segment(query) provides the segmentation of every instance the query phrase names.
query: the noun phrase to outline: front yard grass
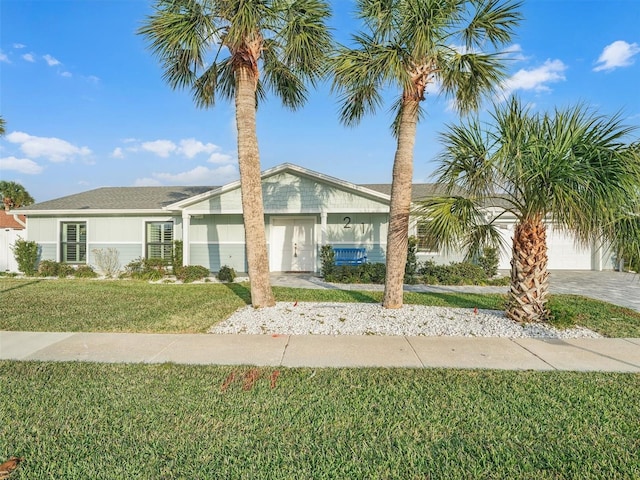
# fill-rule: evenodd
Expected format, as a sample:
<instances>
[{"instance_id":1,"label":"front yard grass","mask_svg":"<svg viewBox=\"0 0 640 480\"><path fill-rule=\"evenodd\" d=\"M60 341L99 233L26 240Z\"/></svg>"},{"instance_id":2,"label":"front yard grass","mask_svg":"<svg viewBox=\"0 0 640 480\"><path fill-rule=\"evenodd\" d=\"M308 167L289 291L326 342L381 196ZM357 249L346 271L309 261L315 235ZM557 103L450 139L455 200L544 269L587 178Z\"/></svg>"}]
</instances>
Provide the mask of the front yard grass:
<instances>
[{"instance_id":1,"label":"front yard grass","mask_svg":"<svg viewBox=\"0 0 640 480\"><path fill-rule=\"evenodd\" d=\"M53 331L187 333L204 333L214 324L226 318L237 309L248 304L250 300L248 284L152 284L144 281L120 280L57 279L53 280L8 278L0 277L0 330ZM598 301L570 295L554 295L550 302L551 311L556 315L555 324L561 327L580 325L611 337L640 337L640 312ZM408 304L503 310L505 295L495 294L447 293L421 293L407 292L404 300ZM277 301L352 302L380 303L382 298L382 292L335 290L322 290L273 287Z\"/></svg>"},{"instance_id":2,"label":"front yard grass","mask_svg":"<svg viewBox=\"0 0 640 480\"><path fill-rule=\"evenodd\" d=\"M199 479L214 478L247 479L367 479L498 479L623 479L640 478L640 401L640 375L599 373L476 371L416 369L282 369L242 367L15 362L0 362L0 460L14 455L26 458L11 479Z\"/></svg>"}]
</instances>

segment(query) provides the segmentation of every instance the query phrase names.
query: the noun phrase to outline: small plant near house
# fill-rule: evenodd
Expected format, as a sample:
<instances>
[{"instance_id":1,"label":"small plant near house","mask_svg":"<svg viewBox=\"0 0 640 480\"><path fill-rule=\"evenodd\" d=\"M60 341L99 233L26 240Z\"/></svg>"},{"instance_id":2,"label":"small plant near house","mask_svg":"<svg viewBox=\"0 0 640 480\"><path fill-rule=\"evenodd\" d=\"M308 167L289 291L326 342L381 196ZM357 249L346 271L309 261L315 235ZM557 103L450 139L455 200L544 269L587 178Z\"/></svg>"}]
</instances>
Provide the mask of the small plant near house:
<instances>
[{"instance_id":1,"label":"small plant near house","mask_svg":"<svg viewBox=\"0 0 640 480\"><path fill-rule=\"evenodd\" d=\"M411 285L416 284L418 281L417 275L418 263L417 259L418 239L414 236L410 236L408 240L408 246L407 259L405 269L404 283Z\"/></svg>"},{"instance_id":2,"label":"small plant near house","mask_svg":"<svg viewBox=\"0 0 640 480\"><path fill-rule=\"evenodd\" d=\"M74 276L77 278L94 278L98 277L98 274L93 270L91 266L87 265L80 265L75 269Z\"/></svg>"},{"instance_id":3,"label":"small plant near house","mask_svg":"<svg viewBox=\"0 0 640 480\"><path fill-rule=\"evenodd\" d=\"M477 259L477 263L484 271L488 279L495 277L497 274L499 262L499 257L497 249L492 247L485 247L481 256Z\"/></svg>"},{"instance_id":4,"label":"small plant near house","mask_svg":"<svg viewBox=\"0 0 640 480\"><path fill-rule=\"evenodd\" d=\"M321 258L321 271L322 277L326 279L331 276L334 271L335 267L335 253L331 245L322 245L320 254Z\"/></svg>"},{"instance_id":5,"label":"small plant near house","mask_svg":"<svg viewBox=\"0 0 640 480\"><path fill-rule=\"evenodd\" d=\"M162 259L147 259L139 258L132 261L125 266L125 275L135 279L153 281L159 280L166 275L166 262Z\"/></svg>"},{"instance_id":6,"label":"small plant near house","mask_svg":"<svg viewBox=\"0 0 640 480\"><path fill-rule=\"evenodd\" d=\"M12 250L14 253L14 257L18 265L18 269L26 275L29 276L33 276L37 273L38 253L39 247L35 241L27 241L21 238L18 238L13 245Z\"/></svg>"},{"instance_id":7,"label":"small plant near house","mask_svg":"<svg viewBox=\"0 0 640 480\"><path fill-rule=\"evenodd\" d=\"M120 270L120 263L118 250L114 248L108 248L106 249L93 249L92 252L94 254L95 262L98 268L105 277L110 278L116 277Z\"/></svg>"},{"instance_id":8,"label":"small plant near house","mask_svg":"<svg viewBox=\"0 0 640 480\"><path fill-rule=\"evenodd\" d=\"M222 281L223 282L228 282L230 283L234 281L237 275L234 269L231 267L225 265L220 268L220 269L217 275L218 280Z\"/></svg>"},{"instance_id":9,"label":"small plant near house","mask_svg":"<svg viewBox=\"0 0 640 480\"><path fill-rule=\"evenodd\" d=\"M175 275L179 268L182 267L183 261L183 240L176 240L173 242L172 263L172 270Z\"/></svg>"},{"instance_id":10,"label":"small plant near house","mask_svg":"<svg viewBox=\"0 0 640 480\"><path fill-rule=\"evenodd\" d=\"M208 268L198 265L191 265L189 266L180 266L175 269L174 273L177 279L182 281L185 283L189 283L207 278L211 274Z\"/></svg>"},{"instance_id":11,"label":"small plant near house","mask_svg":"<svg viewBox=\"0 0 640 480\"><path fill-rule=\"evenodd\" d=\"M38 266L38 276L45 277L54 277L58 276L58 272L59 266L58 262L50 260L42 260Z\"/></svg>"}]
</instances>

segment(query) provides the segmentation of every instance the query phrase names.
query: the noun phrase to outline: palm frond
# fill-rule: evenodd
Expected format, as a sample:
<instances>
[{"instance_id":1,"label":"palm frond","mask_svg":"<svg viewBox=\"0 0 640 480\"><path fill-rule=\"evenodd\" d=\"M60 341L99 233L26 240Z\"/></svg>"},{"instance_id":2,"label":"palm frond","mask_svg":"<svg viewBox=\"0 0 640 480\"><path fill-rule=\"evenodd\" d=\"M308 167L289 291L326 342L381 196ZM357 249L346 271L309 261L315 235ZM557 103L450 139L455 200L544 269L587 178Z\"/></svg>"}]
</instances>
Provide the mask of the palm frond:
<instances>
[{"instance_id":1,"label":"palm frond","mask_svg":"<svg viewBox=\"0 0 640 480\"><path fill-rule=\"evenodd\" d=\"M515 29L520 23L524 16L519 12L523 2L505 2L502 0L474 0L475 7L473 16L464 30L462 36L468 49L485 47L484 42L488 41L495 47L509 42L513 35Z\"/></svg>"}]
</instances>

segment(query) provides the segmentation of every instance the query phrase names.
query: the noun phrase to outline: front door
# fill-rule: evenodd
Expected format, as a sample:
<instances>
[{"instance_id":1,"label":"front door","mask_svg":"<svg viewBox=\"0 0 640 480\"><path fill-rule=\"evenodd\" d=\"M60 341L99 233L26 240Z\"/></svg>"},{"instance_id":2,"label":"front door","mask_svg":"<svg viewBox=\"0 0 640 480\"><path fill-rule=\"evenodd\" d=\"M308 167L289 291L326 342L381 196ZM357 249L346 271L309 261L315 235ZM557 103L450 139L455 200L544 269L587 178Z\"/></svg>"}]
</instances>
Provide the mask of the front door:
<instances>
[{"instance_id":1,"label":"front door","mask_svg":"<svg viewBox=\"0 0 640 480\"><path fill-rule=\"evenodd\" d=\"M270 270L276 272L313 272L315 268L315 245L313 232L316 219L310 218L274 218L271 225L270 242Z\"/></svg>"}]
</instances>

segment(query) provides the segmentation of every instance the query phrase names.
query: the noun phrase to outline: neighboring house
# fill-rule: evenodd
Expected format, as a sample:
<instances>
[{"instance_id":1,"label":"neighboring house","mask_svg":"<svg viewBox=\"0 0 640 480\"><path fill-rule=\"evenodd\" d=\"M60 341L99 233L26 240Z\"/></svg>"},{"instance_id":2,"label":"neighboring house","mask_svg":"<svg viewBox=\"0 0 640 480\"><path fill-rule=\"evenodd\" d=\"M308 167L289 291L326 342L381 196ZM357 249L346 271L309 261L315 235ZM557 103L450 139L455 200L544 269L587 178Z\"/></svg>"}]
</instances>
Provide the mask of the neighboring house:
<instances>
[{"instance_id":1,"label":"neighboring house","mask_svg":"<svg viewBox=\"0 0 640 480\"><path fill-rule=\"evenodd\" d=\"M137 258L170 258L173 240L182 240L184 244L184 265L203 265L215 273L225 264L240 272L246 272L244 232L239 181L219 187L107 187L36 204L19 210L27 216L28 240L36 241L41 248L41 258L76 264L95 264L95 249L117 248L122 266ZM384 184L358 185L290 164L284 164L262 172L266 231L271 272L320 272L320 246L327 244L346 247L357 246L367 248L368 262L383 262L386 248L390 185ZM552 263L550 268L563 268L563 261L574 258L565 268L601 269L601 263L593 260L593 253L576 250L570 254L564 251L564 242L557 242L561 251L556 264ZM416 184L413 200L440 193L439 187L431 184ZM426 252L419 254L420 259L433 258L439 262L458 260L460 256L443 256L436 252ZM505 235L512 231L513 225L505 222ZM500 267L509 268L506 255ZM414 225L413 235L421 232Z\"/></svg>"},{"instance_id":2,"label":"neighboring house","mask_svg":"<svg viewBox=\"0 0 640 480\"><path fill-rule=\"evenodd\" d=\"M17 271L18 266L11 248L19 236L25 237L24 231L26 224L24 215L17 215L0 208L0 271Z\"/></svg>"}]
</instances>

